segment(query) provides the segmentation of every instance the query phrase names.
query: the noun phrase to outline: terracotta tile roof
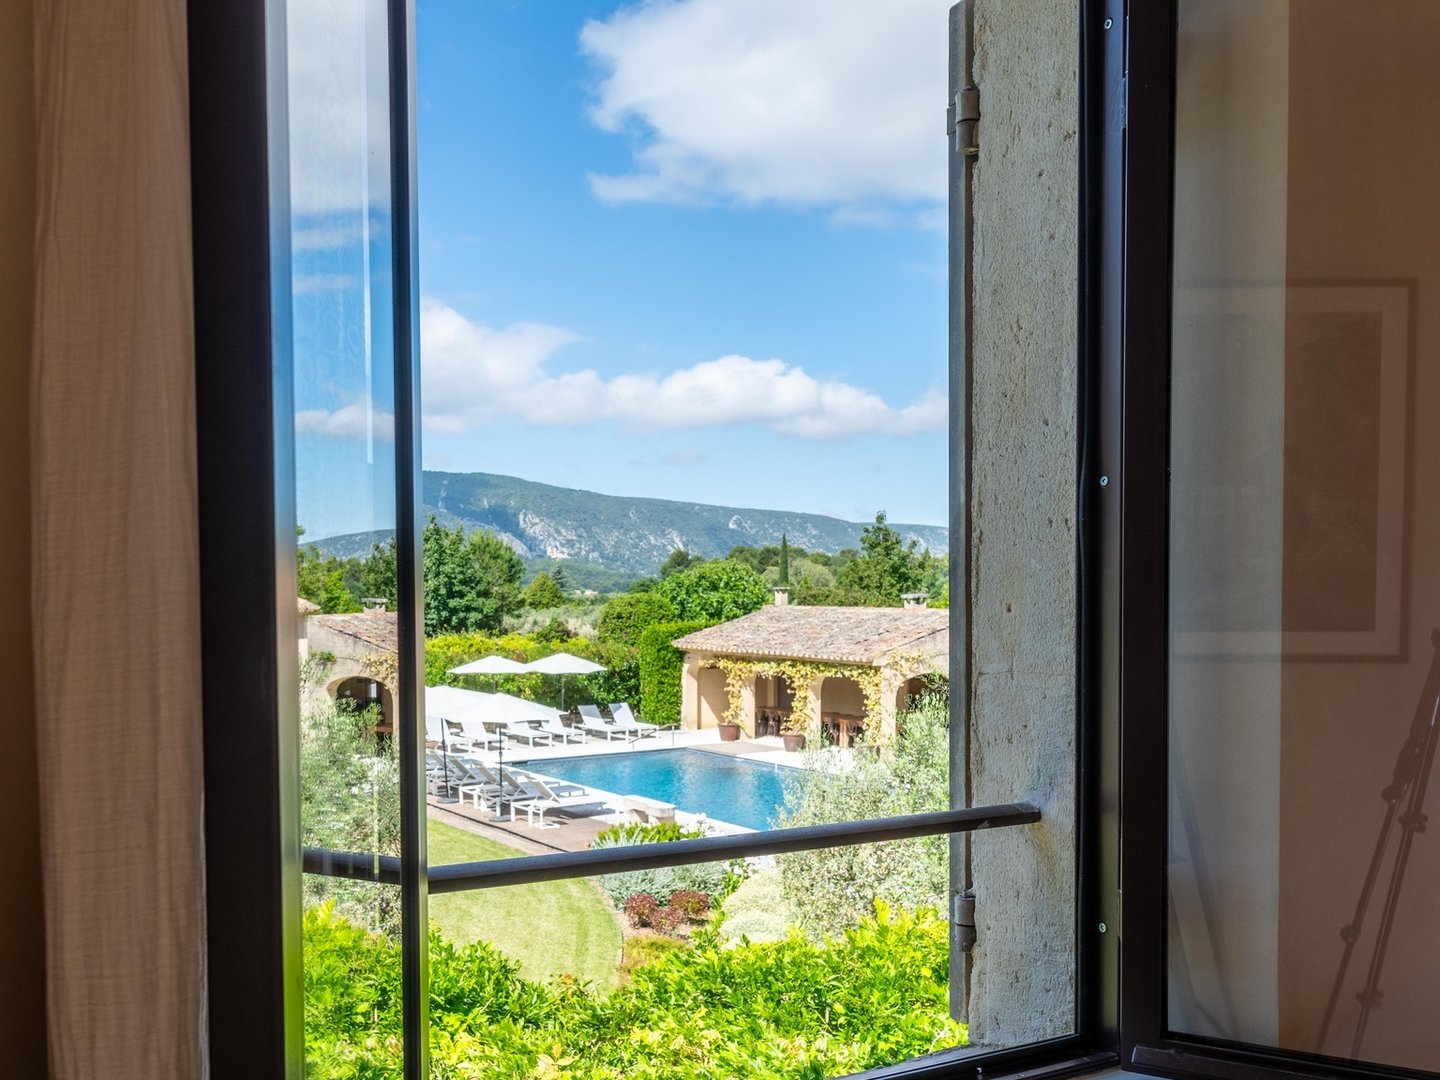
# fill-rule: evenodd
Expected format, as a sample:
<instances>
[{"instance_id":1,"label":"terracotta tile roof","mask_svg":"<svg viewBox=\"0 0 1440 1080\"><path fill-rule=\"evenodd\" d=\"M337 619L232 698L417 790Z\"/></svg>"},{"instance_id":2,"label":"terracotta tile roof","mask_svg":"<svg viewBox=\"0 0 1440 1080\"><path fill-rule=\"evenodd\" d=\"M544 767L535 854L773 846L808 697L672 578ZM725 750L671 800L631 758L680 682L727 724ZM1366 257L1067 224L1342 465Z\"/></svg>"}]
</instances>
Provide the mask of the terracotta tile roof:
<instances>
[{"instance_id":1,"label":"terracotta tile roof","mask_svg":"<svg viewBox=\"0 0 1440 1080\"><path fill-rule=\"evenodd\" d=\"M338 633L352 637L376 648L393 653L398 652L398 635L396 614L392 612L364 612L366 613L320 615L311 617L311 624L325 627Z\"/></svg>"},{"instance_id":2,"label":"terracotta tile roof","mask_svg":"<svg viewBox=\"0 0 1440 1080\"><path fill-rule=\"evenodd\" d=\"M298 616L302 618L319 613L322 610L320 606L302 597L297 597L297 610Z\"/></svg>"},{"instance_id":3,"label":"terracotta tile roof","mask_svg":"<svg viewBox=\"0 0 1440 1080\"><path fill-rule=\"evenodd\" d=\"M920 608L825 607L788 605L765 607L755 613L675 639L677 649L730 655L819 660L874 665L888 655L949 629L949 613L943 610Z\"/></svg>"}]
</instances>

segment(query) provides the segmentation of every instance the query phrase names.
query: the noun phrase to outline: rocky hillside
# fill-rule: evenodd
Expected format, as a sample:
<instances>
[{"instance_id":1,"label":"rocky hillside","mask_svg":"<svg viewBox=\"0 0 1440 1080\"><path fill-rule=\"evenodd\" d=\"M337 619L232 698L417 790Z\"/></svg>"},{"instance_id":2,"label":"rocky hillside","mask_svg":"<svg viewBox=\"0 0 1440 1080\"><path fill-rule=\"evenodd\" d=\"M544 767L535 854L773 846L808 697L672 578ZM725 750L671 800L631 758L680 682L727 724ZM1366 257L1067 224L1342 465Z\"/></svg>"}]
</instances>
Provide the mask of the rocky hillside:
<instances>
[{"instance_id":1,"label":"rocky hillside","mask_svg":"<svg viewBox=\"0 0 1440 1080\"><path fill-rule=\"evenodd\" d=\"M721 557L735 546L776 544L784 533L792 545L831 553L858 545L863 524L820 515L728 507L657 499L619 497L531 482L517 478L481 473L426 472L422 475L424 509L446 525L489 529L504 538L528 563L550 560L589 564L615 572L634 575L652 574L671 552L681 548L707 558ZM365 533L316 541L316 547L334 555L357 556L367 553L380 534ZM945 527L891 523L907 539L917 539L922 547L941 553L947 549L948 531Z\"/></svg>"}]
</instances>

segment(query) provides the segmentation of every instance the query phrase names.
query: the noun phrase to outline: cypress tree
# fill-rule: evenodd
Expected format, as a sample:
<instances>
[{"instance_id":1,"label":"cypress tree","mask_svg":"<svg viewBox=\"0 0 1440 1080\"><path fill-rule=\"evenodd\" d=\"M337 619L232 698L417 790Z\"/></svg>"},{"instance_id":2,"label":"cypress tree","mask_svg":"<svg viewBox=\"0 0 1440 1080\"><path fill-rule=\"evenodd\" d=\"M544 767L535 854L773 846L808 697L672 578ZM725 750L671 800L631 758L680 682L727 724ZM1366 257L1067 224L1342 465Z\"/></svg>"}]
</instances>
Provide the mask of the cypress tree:
<instances>
[{"instance_id":1,"label":"cypress tree","mask_svg":"<svg viewBox=\"0 0 1440 1080\"><path fill-rule=\"evenodd\" d=\"M789 587L789 560L788 543L786 535L782 533L778 567L778 586Z\"/></svg>"}]
</instances>

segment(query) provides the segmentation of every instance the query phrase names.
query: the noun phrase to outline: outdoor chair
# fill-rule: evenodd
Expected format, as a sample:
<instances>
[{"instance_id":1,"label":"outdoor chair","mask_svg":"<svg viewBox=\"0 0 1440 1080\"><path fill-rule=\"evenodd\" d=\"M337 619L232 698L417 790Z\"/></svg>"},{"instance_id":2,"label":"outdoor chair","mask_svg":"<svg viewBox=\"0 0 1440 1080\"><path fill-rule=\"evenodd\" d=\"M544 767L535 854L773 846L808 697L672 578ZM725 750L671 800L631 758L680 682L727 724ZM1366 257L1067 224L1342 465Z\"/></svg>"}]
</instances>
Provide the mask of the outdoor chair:
<instances>
[{"instance_id":1,"label":"outdoor chair","mask_svg":"<svg viewBox=\"0 0 1440 1080\"><path fill-rule=\"evenodd\" d=\"M652 735L664 730L661 726L637 720L630 707L627 703L614 703L609 706L615 723L639 736Z\"/></svg>"},{"instance_id":2,"label":"outdoor chair","mask_svg":"<svg viewBox=\"0 0 1440 1080\"><path fill-rule=\"evenodd\" d=\"M502 741L500 737L491 733L482 723L476 720L465 720L461 721L447 721L450 733L450 745L452 749L459 749L463 752L473 752L474 750L495 749L501 745ZM461 747L462 742L467 745Z\"/></svg>"},{"instance_id":3,"label":"outdoor chair","mask_svg":"<svg viewBox=\"0 0 1440 1080\"><path fill-rule=\"evenodd\" d=\"M589 789L577 784L525 770L499 767L499 780L508 787L521 788L526 784L537 780L545 783L556 793L563 796L587 794Z\"/></svg>"},{"instance_id":4,"label":"outdoor chair","mask_svg":"<svg viewBox=\"0 0 1440 1080\"><path fill-rule=\"evenodd\" d=\"M592 793L565 795L556 791L542 779L534 777L523 784L524 791L522 797L511 800L512 811L517 808L524 809L527 815L527 823L533 828L541 829L558 827L558 823L544 820L548 810L567 810L582 806L604 806L604 801Z\"/></svg>"},{"instance_id":5,"label":"outdoor chair","mask_svg":"<svg viewBox=\"0 0 1440 1080\"><path fill-rule=\"evenodd\" d=\"M582 715L582 731L588 735L602 737L608 742L614 738L627 739L637 733L626 727L600 716L597 709L594 716L588 715Z\"/></svg>"},{"instance_id":6,"label":"outdoor chair","mask_svg":"<svg viewBox=\"0 0 1440 1080\"><path fill-rule=\"evenodd\" d=\"M503 803L520 796L522 791L518 782L512 779L507 782L503 775L497 775L490 767L479 761L468 762L473 774L471 781L459 788L460 800L462 805L467 795L478 810L493 806L497 813L502 811Z\"/></svg>"},{"instance_id":7,"label":"outdoor chair","mask_svg":"<svg viewBox=\"0 0 1440 1080\"><path fill-rule=\"evenodd\" d=\"M563 714L556 712L554 719L546 719L537 725L538 730L548 733L554 739L559 739L562 743L577 742L584 742L588 737L582 728L567 727L563 721Z\"/></svg>"},{"instance_id":8,"label":"outdoor chair","mask_svg":"<svg viewBox=\"0 0 1440 1080\"><path fill-rule=\"evenodd\" d=\"M548 745L552 743L555 736L550 732L535 724L528 722L519 722L508 725L506 735L512 740L525 742L532 747L538 744Z\"/></svg>"}]
</instances>

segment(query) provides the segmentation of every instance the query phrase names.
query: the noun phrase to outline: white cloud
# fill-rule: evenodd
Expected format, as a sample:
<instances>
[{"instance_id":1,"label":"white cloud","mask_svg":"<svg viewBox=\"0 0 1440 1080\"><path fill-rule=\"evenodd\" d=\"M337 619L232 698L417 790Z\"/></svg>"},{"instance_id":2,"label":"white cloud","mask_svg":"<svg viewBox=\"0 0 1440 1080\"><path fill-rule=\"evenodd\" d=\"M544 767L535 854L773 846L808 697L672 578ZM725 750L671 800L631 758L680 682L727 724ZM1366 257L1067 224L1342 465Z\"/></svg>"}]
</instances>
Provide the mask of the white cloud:
<instances>
[{"instance_id":1,"label":"white cloud","mask_svg":"<svg viewBox=\"0 0 1440 1080\"><path fill-rule=\"evenodd\" d=\"M356 402L333 410L313 409L297 411L295 420L297 434L308 434L337 439L362 439L368 436L387 442L394 441L394 414L381 410L374 410L367 402Z\"/></svg>"},{"instance_id":2,"label":"white cloud","mask_svg":"<svg viewBox=\"0 0 1440 1080\"><path fill-rule=\"evenodd\" d=\"M727 201L818 206L845 211L845 220L864 222L898 206L921 212L928 227L946 191L947 0L647 0L585 25L581 33L581 49L603 70L590 116L601 129L634 137L635 170L625 175L590 176L593 192L604 201Z\"/></svg>"},{"instance_id":3,"label":"white cloud","mask_svg":"<svg viewBox=\"0 0 1440 1080\"><path fill-rule=\"evenodd\" d=\"M871 391L834 379L821 379L781 360L729 355L664 374L626 374L607 379L591 369L553 374L545 367L558 350L578 337L566 330L541 324L517 324L498 331L468 320L453 309L436 301L425 301L421 313L423 415L428 429L444 432L469 431L504 416L535 426L584 426L604 421L650 430L754 424L802 438L839 439L862 434L904 435L942 429L948 419L945 393L933 390L911 404L897 409Z\"/></svg>"},{"instance_id":4,"label":"white cloud","mask_svg":"<svg viewBox=\"0 0 1440 1080\"><path fill-rule=\"evenodd\" d=\"M296 0L286 5L289 148L292 210L298 215L331 214L323 228L308 222L312 240L338 239L346 226L358 229L358 210L365 205L383 212L388 207L389 139L387 34L384 5L358 0Z\"/></svg>"}]
</instances>

